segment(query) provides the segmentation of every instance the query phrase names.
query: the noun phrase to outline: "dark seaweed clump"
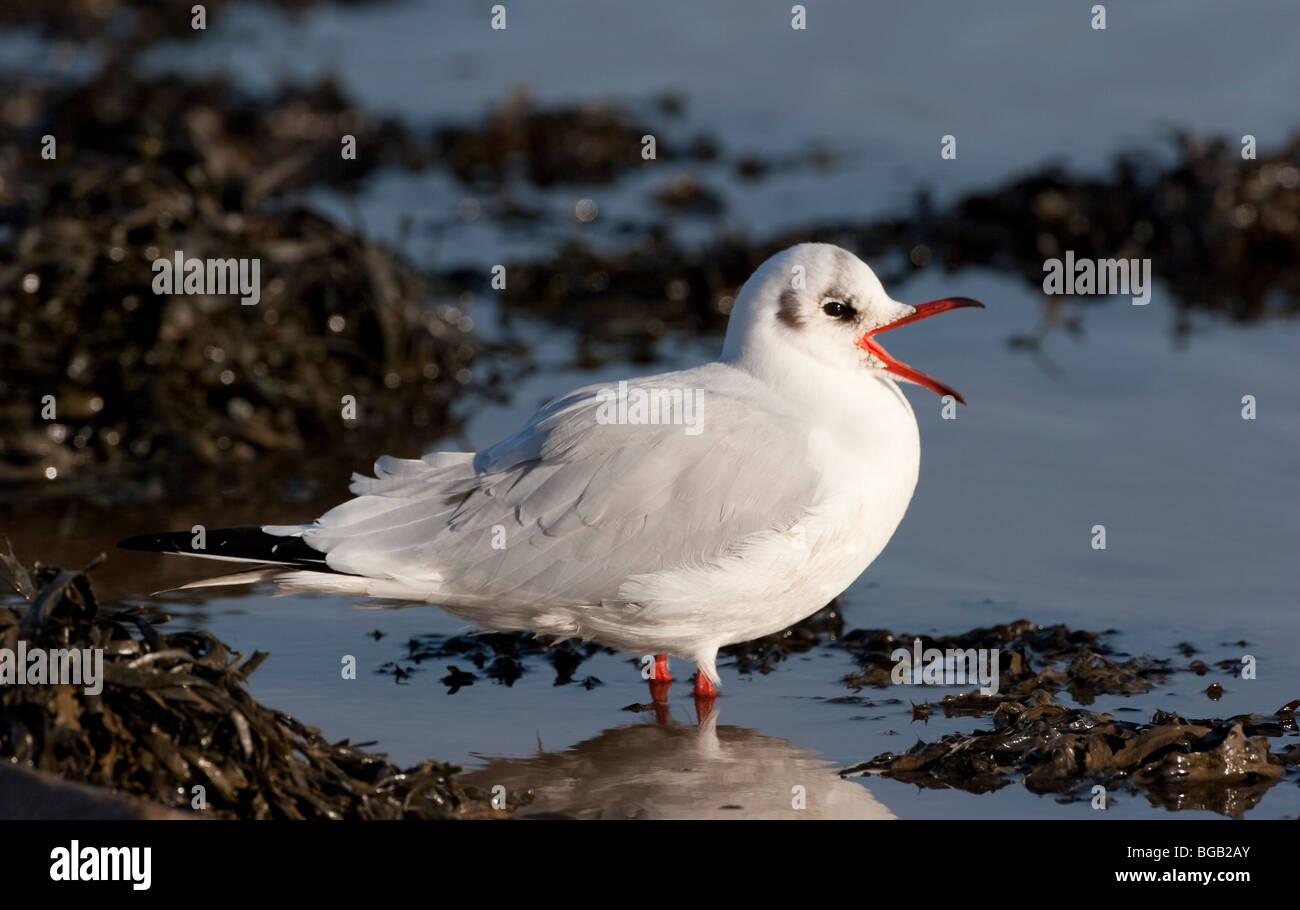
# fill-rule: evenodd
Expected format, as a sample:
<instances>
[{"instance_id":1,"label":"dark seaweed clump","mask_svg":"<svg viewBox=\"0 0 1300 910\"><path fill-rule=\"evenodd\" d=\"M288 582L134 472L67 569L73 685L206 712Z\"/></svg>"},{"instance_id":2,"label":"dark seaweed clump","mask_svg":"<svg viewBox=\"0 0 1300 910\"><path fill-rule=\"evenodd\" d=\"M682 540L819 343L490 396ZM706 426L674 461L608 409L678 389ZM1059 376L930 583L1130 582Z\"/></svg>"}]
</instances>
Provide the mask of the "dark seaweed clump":
<instances>
[{"instance_id":1,"label":"dark seaweed clump","mask_svg":"<svg viewBox=\"0 0 1300 910\"><path fill-rule=\"evenodd\" d=\"M1181 314L1176 329L1188 331L1187 312L1209 310L1243 322L1293 316L1300 307L1300 181L1300 137L1245 161L1229 141L1177 135L1170 156L1125 151L1114 157L1110 173L1097 177L1080 175L1060 166L1048 166L985 191L971 193L940 210L922 190L909 213L881 220L814 224L773 237L753 238L720 229L708 243L693 248L676 241L666 220L637 226L634 241L612 249L574 240L547 256L509 264L510 284L502 294L507 306L583 330L578 362L598 362L620 356L649 362L666 336L722 331L739 287L766 257L805 240L837 243L865 257L888 288L927 267L985 266L1020 274L1031 287L1042 288L1044 261L1072 249L1078 258L1151 258L1153 276L1169 289ZM1064 317L1058 307L1048 308L1045 331L1058 323L1077 332L1078 317ZM1034 349L1042 339L1036 334L1009 339L1015 347Z\"/></svg>"},{"instance_id":2,"label":"dark seaweed clump","mask_svg":"<svg viewBox=\"0 0 1300 910\"><path fill-rule=\"evenodd\" d=\"M522 89L507 95L482 118L437 126L432 133L432 158L469 189L498 196L503 216L517 224L525 224L541 216L519 204L514 195L522 183L536 189L601 185L616 182L634 171L664 164L723 164L744 179L758 179L778 165L786 174L802 169L829 170L835 161L825 150L815 147L774 159L728 153L710 134L687 136L663 128L684 111L685 100L669 93L653 99L654 115L641 106L620 106L608 100L540 106ZM649 196L664 212L715 218L726 209L722 197L686 172L668 178ZM647 137L654 139L653 157L647 156Z\"/></svg>"},{"instance_id":3,"label":"dark seaweed clump","mask_svg":"<svg viewBox=\"0 0 1300 910\"><path fill-rule=\"evenodd\" d=\"M38 565L29 574L14 558L0 555L0 561L30 608L0 607L0 648L15 649L20 637L31 648L104 648L104 691L93 696L72 685L11 685L0 691L0 757L72 780L101 786L184 810L191 810L196 785L205 788L205 816L252 819L435 818L502 817L514 806L494 811L487 796L459 785L456 766L429 760L403 771L379 753L368 753L346 740L331 744L317 730L255 701L246 689L247 678L268 655L258 651L246 659L206 632L163 633L156 628L168 618L134 609L102 614L86 574Z\"/></svg>"},{"instance_id":4,"label":"dark seaweed clump","mask_svg":"<svg viewBox=\"0 0 1300 910\"><path fill-rule=\"evenodd\" d=\"M531 633L511 632L484 632L475 634L448 636L432 634L415 637L407 641L407 653L403 659L386 663L377 672L393 675L399 683L418 670L424 661L453 658L468 662L485 677L508 687L522 677L531 661L543 657L555 671L554 686L576 683L589 690L601 684L601 680L591 676L577 679L575 673L583 662L600 652L611 654L616 652L595 643L567 640L548 646ZM448 687L448 694L453 694L477 680L479 676L454 665L447 665L448 674L440 680Z\"/></svg>"},{"instance_id":5,"label":"dark seaweed clump","mask_svg":"<svg viewBox=\"0 0 1300 910\"><path fill-rule=\"evenodd\" d=\"M394 123L375 120L343 101L329 82L263 99L244 98L219 79L190 84L164 80L144 81L108 68L92 81L62 91L39 85L18 85L4 107L5 137L0 143L0 360L0 481L64 477L90 465L150 462L155 469L177 471L239 465L273 452L301 455L327 441L335 451L356 439L372 456L379 437L413 425L434 436L454 428L451 404L467 388L493 394L497 376L475 362L486 347L459 308L439 299L429 279L399 255L286 199L286 195L318 183L345 186L385 164L418 166L427 149ZM153 263L178 251L188 259L260 259L261 301L246 307L236 295L155 294ZM355 161L340 157L340 136L354 133L360 150ZM41 135L57 136L58 159L40 159Z\"/></svg>"},{"instance_id":6,"label":"dark seaweed clump","mask_svg":"<svg viewBox=\"0 0 1300 910\"><path fill-rule=\"evenodd\" d=\"M7 0L0 8L0 28L34 27L42 37L67 40L104 42L109 36L116 39L113 50L135 54L162 39L196 40L206 32L192 28L192 4L164 4L142 0L68 0L54 4L41 0ZM270 5L292 11L303 10L321 4L321 0L269 0ZM204 5L209 26L225 12L231 0L206 0ZM383 0L333 0L344 5L359 5Z\"/></svg>"},{"instance_id":7,"label":"dark seaweed clump","mask_svg":"<svg viewBox=\"0 0 1300 910\"><path fill-rule=\"evenodd\" d=\"M1269 738L1296 731L1295 712L1300 700L1291 702L1269 715L1248 714L1221 719L1187 721L1175 714L1155 711L1149 724L1116 720L1113 715L1046 703L1029 706L1022 700L1004 702L994 713L994 729L948 734L932 744L921 741L902 754L886 752L843 773L874 773L926 787L953 788L981 794L1002 788L1019 777L1031 792L1059 794L1066 801L1091 799L1094 784L1113 792L1123 788L1144 794L1152 805L1174 810L1203 809L1238 818L1258 803L1266 791L1300 763L1295 745L1282 752L1270 751Z\"/></svg>"},{"instance_id":8,"label":"dark seaweed clump","mask_svg":"<svg viewBox=\"0 0 1300 910\"><path fill-rule=\"evenodd\" d=\"M1097 695L1134 694L1145 692L1165 679L1172 668L1170 660L1139 656L1124 660L1101 640L1101 634L1071 629L1063 625L1041 626L1024 619L951 636L908 635L898 636L887 630L853 630L843 636L840 645L852 654L859 668L844 679L855 692L867 686L882 688L891 686L891 675L896 663L890 655L897 649L913 650L913 642L919 637L923 650L999 650L998 694L985 696L978 693L944 698L943 709L950 715L991 713L1002 701L1066 691L1080 704L1090 704Z\"/></svg>"},{"instance_id":9,"label":"dark seaweed clump","mask_svg":"<svg viewBox=\"0 0 1300 910\"><path fill-rule=\"evenodd\" d=\"M1098 695L1129 695L1147 691L1176 669L1169 661L1147 657L1119 660L1095 633L1021 621L959 635L923 639L926 648L998 648L1001 652L999 693L987 696L974 692L947 696L938 704L913 704L913 719L927 719L937 707L947 716L992 715L993 728L945 735L935 742L919 741L903 753L886 752L842 772L876 774L927 787L960 789L975 793L995 791L1020 779L1032 792L1057 794L1063 801L1093 800L1093 787L1100 784L1111 794L1122 789L1145 795L1152 805L1173 809L1201 809L1239 818L1292 768L1300 764L1300 747L1271 752L1268 738L1296 732L1297 699L1269 715L1247 714L1221 719L1188 720L1157 709L1148 723L1117 720L1112 714L1056 704L1057 694L1068 691L1078 705L1087 705ZM862 671L847 678L852 686L889 685L889 650L911 647L911 640L880 631L847 633L844 644L855 652ZM1186 669L1203 674L1208 668L1199 660ZM1184 657L1195 651L1182 645Z\"/></svg>"},{"instance_id":10,"label":"dark seaweed clump","mask_svg":"<svg viewBox=\"0 0 1300 910\"><path fill-rule=\"evenodd\" d=\"M480 122L442 126L433 133L436 156L462 182L481 192L505 192L517 178L539 189L561 185L608 183L627 171L649 163L638 153L644 136L653 132L626 112L604 103L572 107L538 108L525 93L516 93L506 98ZM657 142L656 158L674 158L673 150Z\"/></svg>"},{"instance_id":11,"label":"dark seaweed clump","mask_svg":"<svg viewBox=\"0 0 1300 910\"><path fill-rule=\"evenodd\" d=\"M932 254L947 267L986 265L1020 272L1031 286L1042 287L1044 259L1062 257L1067 249L1088 258L1151 258L1153 276L1166 284L1182 309L1214 311L1244 322L1300 313L1300 273L1293 267L1300 253L1300 135L1255 159L1242 159L1237 142L1179 133L1174 140L1174 160L1162 165L1159 156L1126 151L1115 156L1109 175L1096 178L1078 176L1061 167L1047 167L988 192L968 195L944 213L930 213L923 199L911 218L918 242L934 249Z\"/></svg>"}]
</instances>

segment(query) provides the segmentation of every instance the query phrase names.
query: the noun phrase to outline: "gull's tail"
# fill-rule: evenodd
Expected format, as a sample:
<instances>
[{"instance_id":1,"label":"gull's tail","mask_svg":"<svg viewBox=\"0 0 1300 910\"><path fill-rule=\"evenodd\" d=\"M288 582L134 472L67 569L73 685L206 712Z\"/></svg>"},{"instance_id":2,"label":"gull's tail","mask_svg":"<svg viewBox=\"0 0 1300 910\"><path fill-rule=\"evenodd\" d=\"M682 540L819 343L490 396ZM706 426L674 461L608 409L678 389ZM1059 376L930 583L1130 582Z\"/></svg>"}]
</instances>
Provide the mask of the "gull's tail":
<instances>
[{"instance_id":1,"label":"gull's tail","mask_svg":"<svg viewBox=\"0 0 1300 910\"><path fill-rule=\"evenodd\" d=\"M316 589L336 588L341 580L355 577L340 573L327 566L325 554L308 545L301 537L270 534L258 527L237 527L195 533L187 532L162 532L131 537L118 542L118 548L233 562L256 564L262 568L189 583L179 589L184 589L271 581Z\"/></svg>"}]
</instances>

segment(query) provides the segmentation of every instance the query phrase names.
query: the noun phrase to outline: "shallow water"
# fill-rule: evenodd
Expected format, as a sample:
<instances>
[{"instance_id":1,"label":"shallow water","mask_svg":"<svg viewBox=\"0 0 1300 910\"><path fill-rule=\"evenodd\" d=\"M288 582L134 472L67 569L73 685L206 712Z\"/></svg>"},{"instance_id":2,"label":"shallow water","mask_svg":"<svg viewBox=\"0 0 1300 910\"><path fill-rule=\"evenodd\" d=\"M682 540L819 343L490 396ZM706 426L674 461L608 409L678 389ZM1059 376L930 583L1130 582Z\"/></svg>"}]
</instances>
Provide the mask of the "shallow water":
<instances>
[{"instance_id":1,"label":"shallow water","mask_svg":"<svg viewBox=\"0 0 1300 910\"><path fill-rule=\"evenodd\" d=\"M918 387L907 390L923 430L923 473L910 511L882 557L840 599L847 627L950 633L1022 617L1094 630L1117 629L1113 646L1186 664L1174 645L1189 640L1207 663L1252 653L1260 668L1254 681L1180 673L1146 696L1102 698L1093 709L1134 711L1138 719L1159 708L1193 718L1271 711L1298 695L1295 539L1294 503L1300 488L1289 459L1300 439L1300 395L1290 377L1299 326L1289 324L1247 329L1204 328L1183 352L1171 349L1160 293L1146 309L1116 299L1091 307L1086 340L1051 336L1045 349L1062 373L1048 379L1030 356L1008 349L1004 337L1039 318L1035 296L999 275L975 272L921 278L894 292L905 301L961 292L988 301L988 311L959 314L895 334L892 352L936 372L972 402L955 420L942 420L938 398ZM693 815L672 782L680 768L695 768L693 782L734 813L788 812L790 787L804 780L818 813L877 811L844 795L825 765L842 766L952 731L989 727L988 719L911 719L910 703L954 692L898 687L860 692L875 705L829 703L850 693L842 678L855 668L848 654L827 645L788 659L769 675L740 676L724 661L716 731L634 733L655 717L621 710L649 699L633 658L600 653L581 665L575 678L597 677L599 686L555 685L552 667L537 658L510 688L483 677L452 695L440 680L458 659L429 660L400 684L377 668L405 657L410 637L462 632L465 623L432 608L388 609L327 595L281 597L216 590L160 596L180 621L204 626L242 651L271 650L272 656L253 677L253 691L264 701L321 727L330 739L375 740L402 765L430 757L465 763L482 783L534 787L553 811ZM1088 802L1063 805L1015 786L981 797L874 779L870 791L896 817L1090 815ZM542 369L511 404L479 414L468 426L471 445L496 439L539 399L602 375ZM74 562L147 524L89 520L84 513L38 551L43 558ZM137 593L191 577L193 562L117 552L114 579L113 587ZM1297 815L1300 801L1294 782L1282 781L1250 815ZM676 661L671 719L689 728L695 719L686 666ZM1156 812L1141 798L1120 796L1110 811L1136 817ZM1249 392L1260 401L1259 420L1241 420L1239 397ZM301 518L306 507L278 504L268 519ZM1091 549L1091 527L1106 524L1108 549ZM357 657L358 679L340 679L343 655ZM1202 693L1217 678L1226 691L1216 704ZM703 340L679 352L686 361L711 344ZM208 504L193 503L193 514L212 515ZM628 759L644 745L647 765Z\"/></svg>"},{"instance_id":2,"label":"shallow water","mask_svg":"<svg viewBox=\"0 0 1300 910\"><path fill-rule=\"evenodd\" d=\"M835 216L869 217L905 203L920 182L950 196L1059 156L1092 169L1128 140L1155 147L1169 125L1276 141L1295 123L1289 59L1300 24L1270 4L1150 3L1129 11L1113 4L1108 32L1088 31L1085 12L1024 2L954 15L929 4L816 6L806 47L792 41L784 12L767 22L736 2L716 21L689 4L651 4L633 13L587 2L516 11L504 36L487 30L481 3L326 8L291 18L253 6L233 7L204 41L157 51L152 66L196 71L225 66L250 85L268 85L266 73L337 71L346 89L376 111L395 111L419 123L449 116L475 117L524 82L542 102L615 94L640 104L663 89L687 95L687 126L718 134L728 150L780 154L821 142L841 153L837 169L741 184L720 168L697 170L729 203L723 221L757 236ZM959 389L972 404L945 421L935 395L909 386L924 442L920 484L906 519L883 555L840 599L846 627L951 633L1018 618L1119 631L1109 641L1124 652L1181 659L1174 645L1189 640L1207 663L1251 653L1259 661L1257 680L1178 674L1148 695L1099 700L1102 710L1175 711L1189 718L1271 711L1300 694L1296 560L1300 394L1295 382L1296 323L1239 327L1199 320L1185 349L1172 341L1173 305L1158 282L1149 307L1113 299L1083 305L1085 335L1049 334L1041 358L1008 347L1009 334L1034 330L1043 318L1042 294L994 271L928 271L889 292L911 303L960 293L988 304L891 334L889 350ZM252 682L257 697L341 739L374 740L401 765L431 757L464 763L479 784L538 790L537 811L624 815L790 814L791 787L806 786L810 814L915 817L1097 817L1087 802L1063 804L1015 785L981 796L883 781L840 780L833 769L955 731L989 727L988 719L911 719L910 703L956 691L864 690L873 705L834 704L854 663L844 651L822 646L752 677L721 663L724 687L713 722L697 730L685 665L676 663L670 725L621 709L649 700L634 659L597 653L577 671L601 684L553 686L554 671L539 659L510 687L481 678L451 695L440 680L456 659L429 661L400 684L377 668L404 657L410 637L461 632L465 623L431 608L379 609L330 595L280 597L218 589L160 596L182 623L205 627L241 651L272 651ZM586 187L537 195L553 215L538 233L505 232L486 222L412 239L405 249L422 266L505 261L580 232L599 243L605 218L637 218L662 173L636 175L599 191L602 220L580 227L564 214ZM572 337L525 321L512 329L530 340L541 368L513 392L512 403L474 411L462 440L411 439L409 451L485 446L514 429L540 401L581 385L646 371L623 363L587 372L571 368ZM0 504L6 527L25 526L18 555L77 566L124 535L156 529L153 510L38 506L13 496ZM422 223L446 220L465 191L439 172L378 174L355 202L373 236L393 237L404 214ZM305 521L345 494L345 471L306 503L171 501L168 517L228 523ZM96 576L105 594L133 599L191 578L192 562L116 552ZM1300 793L1293 778L1272 788L1250 817L1300 815ZM696 363L716 355L720 338L678 343L656 370ZM1142 798L1119 794L1107 817L1162 815ZM309 200L350 223L344 200L320 191ZM959 161L938 162L938 135L959 136ZM477 300L468 310L482 328L496 325L491 305ZM716 226L687 219L674 226L683 238L705 235ZM1258 420L1241 419L1241 397L1257 397ZM357 680L339 678L344 655L358 658ZM1091 548L1093 525L1106 525L1107 549ZM1202 693L1217 678L1226 690L1217 704Z\"/></svg>"},{"instance_id":3,"label":"shallow water","mask_svg":"<svg viewBox=\"0 0 1300 910\"><path fill-rule=\"evenodd\" d=\"M1001 0L976 6L930 1L881 5L839 0L816 5L805 32L791 31L787 4L758 11L747 0L671 1L610 7L598 0L560 0L535 9L512 6L505 31L489 29L487 7L471 0L315 8L299 16L241 3L226 10L201 41L164 45L148 53L151 72L226 72L251 89L271 89L281 78L308 79L330 72L365 108L422 123L447 117L473 120L520 88L542 104L612 98L644 108L660 93L678 93L686 102L682 122L666 120L670 136L714 135L727 150L776 157L817 145L838 154L834 173L798 173L754 185L707 169L698 172L727 196L729 223L754 235L833 217L875 215L908 202L919 183L931 187L940 201L971 186L986 185L1053 159L1100 170L1117 148L1134 144L1157 152L1172 130L1256 136L1262 147L1277 143L1296 127L1293 48L1300 42L1300 20L1269 0L1234 3L1167 0L1109 7L1106 31L1091 30L1089 6ZM440 193L430 180L419 195L393 198L390 212L367 211L368 228L389 235L401 214L452 210L460 195ZM445 236L420 252L454 261L482 258L486 232L494 250L510 239L477 229ZM633 183L594 196L610 217L644 209L644 189ZM957 137L957 160L939 161L940 136Z\"/></svg>"}]
</instances>

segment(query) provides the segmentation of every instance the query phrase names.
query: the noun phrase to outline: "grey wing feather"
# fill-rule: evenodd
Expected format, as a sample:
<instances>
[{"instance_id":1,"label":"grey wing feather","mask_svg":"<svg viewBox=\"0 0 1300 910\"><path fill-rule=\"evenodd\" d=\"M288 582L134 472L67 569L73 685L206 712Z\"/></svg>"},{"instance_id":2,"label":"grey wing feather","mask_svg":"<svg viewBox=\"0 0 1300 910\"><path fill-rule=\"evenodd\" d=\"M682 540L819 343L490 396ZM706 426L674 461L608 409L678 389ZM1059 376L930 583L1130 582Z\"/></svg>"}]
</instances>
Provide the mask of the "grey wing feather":
<instances>
[{"instance_id":1,"label":"grey wing feather","mask_svg":"<svg viewBox=\"0 0 1300 910\"><path fill-rule=\"evenodd\" d=\"M727 366L717 365L635 381L629 385L706 387L701 432L694 436L677 424L637 425L600 423L596 387L579 390L542 409L522 431L481 453L436 453L417 460L379 459L375 478L354 477L355 498L330 511L302 534L336 570L423 586L435 594L461 600L535 606L572 603L575 595L592 604L615 600L626 578L667 568L701 564L726 552L748 534L788 527L799 519L813 498L817 479L803 472L805 435L797 431L798 415L773 415L754 381ZM777 433L764 433L764 420L790 422Z\"/></svg>"}]
</instances>

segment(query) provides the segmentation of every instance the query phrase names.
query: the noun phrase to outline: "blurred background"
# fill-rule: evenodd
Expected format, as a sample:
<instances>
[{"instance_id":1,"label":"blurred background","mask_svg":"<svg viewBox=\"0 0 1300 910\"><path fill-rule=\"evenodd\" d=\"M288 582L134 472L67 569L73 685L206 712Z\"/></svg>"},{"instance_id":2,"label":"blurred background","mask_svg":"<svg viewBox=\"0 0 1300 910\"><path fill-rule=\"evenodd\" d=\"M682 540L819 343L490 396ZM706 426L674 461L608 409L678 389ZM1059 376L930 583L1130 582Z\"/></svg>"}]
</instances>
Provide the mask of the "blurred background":
<instances>
[{"instance_id":1,"label":"blurred background","mask_svg":"<svg viewBox=\"0 0 1300 910\"><path fill-rule=\"evenodd\" d=\"M737 287L768 254L805 239L837 242L866 258L897 300L975 296L988 311L899 334L890 350L960 390L972 404L947 421L930 392L908 388L923 432L922 479L910 513L886 553L837 604L847 624L913 632L962 629L1020 618L1117 631L1119 648L1170 657L1183 640L1233 658L1247 641L1262 667L1257 681L1226 678L1218 713L1271 710L1296 695L1296 455L1300 434L1296 314L1300 304L1300 118L1295 103L1300 20L1272 2L1109 2L1103 31L1086 4L808 3L806 30L792 29L790 3L706 2L506 4L506 28L492 29L490 4L476 2L208 3L200 30L189 3L9 0L0 11L0 522L18 556L77 567L110 550L93 577L103 597L139 602L206 569L111 549L116 538L163 528L309 520L346 496L346 477L378 456L491 445L546 400L575 386L714 359ZM467 763L585 741L616 725L641 680L624 658L599 653L563 686L545 671L458 688L439 682L446 663L394 685L408 638L456 635L460 623L434 610L364 611L342 598L244 596L221 590L163 596L183 619L276 655L256 677L258 696L340 736L377 740L402 762L432 755ZM905 705L832 705L851 660L823 646L765 671L738 674L724 720L787 739L839 763L857 760L962 725L949 717L912 730ZM1153 299L1045 297L1042 262L1069 249L1079 257L1152 259ZM190 256L261 258L262 300L153 294L151 262L178 249ZM1020 790L988 799L881 782L874 793L900 815L1051 815L1074 810ZM1160 691L1169 710L1208 711L1203 678ZM1294 817L1300 806L1293 779L1255 811ZM372 669L348 689L336 680L340 648ZM1107 526L1108 550L1091 549L1093 525ZM356 419L340 417L344 395L356 398ZM355 136L356 159L341 156L342 137ZM506 288L490 286L495 265L505 266Z\"/></svg>"}]
</instances>

